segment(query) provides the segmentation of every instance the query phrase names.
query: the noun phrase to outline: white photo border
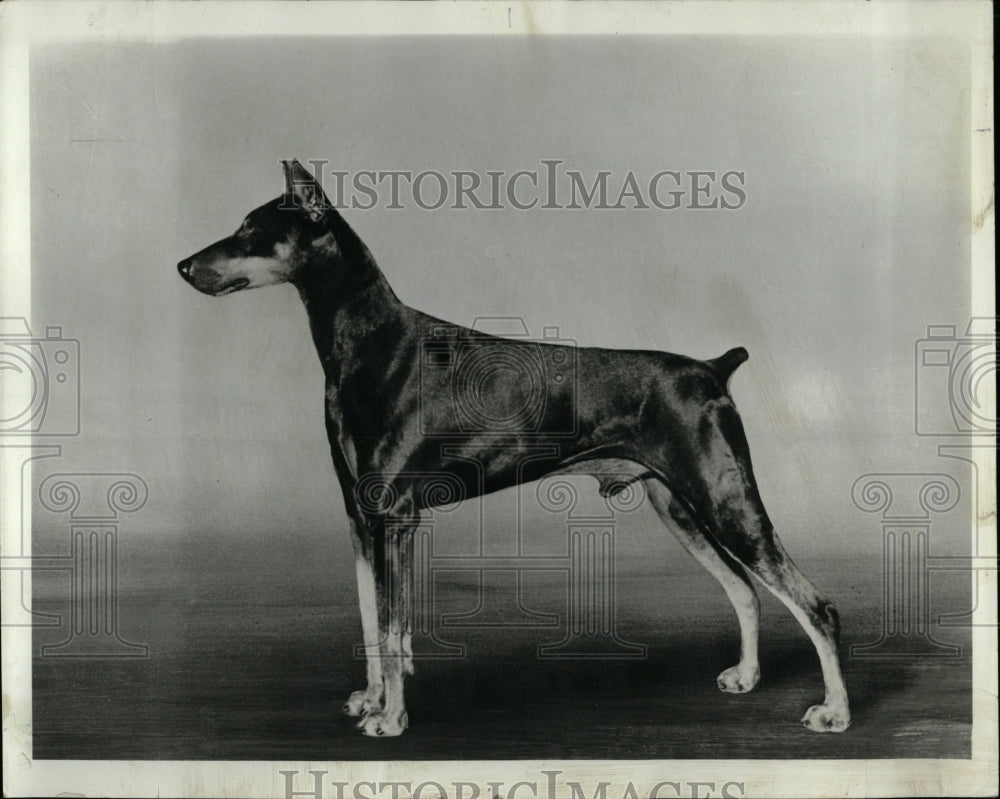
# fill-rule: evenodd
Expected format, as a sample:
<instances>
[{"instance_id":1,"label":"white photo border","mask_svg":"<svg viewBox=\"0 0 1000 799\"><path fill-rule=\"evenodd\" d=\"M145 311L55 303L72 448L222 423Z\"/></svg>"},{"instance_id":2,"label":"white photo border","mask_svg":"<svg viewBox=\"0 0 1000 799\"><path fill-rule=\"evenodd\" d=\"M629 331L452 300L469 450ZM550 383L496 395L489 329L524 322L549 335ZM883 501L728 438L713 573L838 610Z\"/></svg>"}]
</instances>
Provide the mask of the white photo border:
<instances>
[{"instance_id":1,"label":"white photo border","mask_svg":"<svg viewBox=\"0 0 1000 799\"><path fill-rule=\"evenodd\" d=\"M38 43L120 40L159 42L198 37L325 36L471 34L498 36L597 34L635 35L910 36L960 40L971 54L969 147L971 151L973 314L994 317L993 101L991 4L984 2L824 2L572 3L464 2L433 4L362 2L336 4L259 2L172 2L168 3L56 2L13 2L0 7L0 97L0 316L31 317L29 70L29 47ZM993 794L997 783L997 646L995 569L979 584L989 592L979 600L973 632L973 740L970 760L770 761L598 761L378 762L32 761L31 628L3 627L3 758L5 795L198 796L285 797L284 771L295 771L304 781L295 790L308 792L308 771L323 771L343 782L408 780L414 784L431 779L447 787L463 781L483 785L487 777L510 786L521 779L544 783L546 771L561 771L559 781L578 780L591 793L599 781L610 781L608 799L625 795L628 784L642 796L660 781L740 783L743 796L969 796ZM3 549L9 553L22 532L13 523L12 506L20 504L15 473L2 469ZM982 498L985 512L977 521L981 538L996 556L996 495ZM9 572L3 572L5 616L22 589ZM995 452L978 464L986 485L995 485Z\"/></svg>"}]
</instances>

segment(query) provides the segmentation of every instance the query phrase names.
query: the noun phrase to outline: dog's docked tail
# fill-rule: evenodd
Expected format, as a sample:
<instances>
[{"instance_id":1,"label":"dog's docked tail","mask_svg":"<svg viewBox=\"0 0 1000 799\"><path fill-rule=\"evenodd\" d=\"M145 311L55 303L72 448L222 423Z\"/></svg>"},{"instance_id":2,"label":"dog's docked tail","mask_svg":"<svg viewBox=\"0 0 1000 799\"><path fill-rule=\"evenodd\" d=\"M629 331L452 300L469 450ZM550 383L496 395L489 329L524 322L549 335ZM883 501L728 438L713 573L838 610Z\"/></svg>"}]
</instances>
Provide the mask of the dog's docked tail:
<instances>
[{"instance_id":1,"label":"dog's docked tail","mask_svg":"<svg viewBox=\"0 0 1000 799\"><path fill-rule=\"evenodd\" d=\"M742 347L735 347L716 359L711 359L706 362L724 384L727 383L733 372L744 362L748 360L749 356L747 350Z\"/></svg>"}]
</instances>

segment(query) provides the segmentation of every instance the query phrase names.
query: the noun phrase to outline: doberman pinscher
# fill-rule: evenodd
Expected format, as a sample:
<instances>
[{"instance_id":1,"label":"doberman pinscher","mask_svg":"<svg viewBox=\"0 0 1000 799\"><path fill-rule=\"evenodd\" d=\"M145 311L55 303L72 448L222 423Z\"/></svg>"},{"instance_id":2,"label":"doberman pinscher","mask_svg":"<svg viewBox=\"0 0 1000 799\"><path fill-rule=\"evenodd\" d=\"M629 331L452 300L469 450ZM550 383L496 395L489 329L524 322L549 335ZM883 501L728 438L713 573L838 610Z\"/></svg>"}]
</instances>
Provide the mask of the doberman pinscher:
<instances>
[{"instance_id":1,"label":"doberman pinscher","mask_svg":"<svg viewBox=\"0 0 1000 799\"><path fill-rule=\"evenodd\" d=\"M469 498L555 473L580 472L597 475L606 494L642 479L654 509L685 547L722 584L738 615L741 633L741 661L718 676L719 689L736 694L752 690L759 680L758 648L759 604L748 570L790 609L817 648L825 685L825 701L808 709L801 724L818 732L844 731L851 721L838 658L839 619L835 608L796 568L777 539L758 492L742 423L727 388L730 375L748 356L742 347L707 361L656 351L622 351L500 338L444 322L405 305L396 297L366 246L327 199L319 182L296 161L285 162L285 194L249 213L235 233L178 263L179 274L200 292L215 296L267 285L291 283L300 293L326 380L325 403L327 433L352 532L367 663L367 688L351 695L344 708L366 735L399 735L407 726L402 679L413 672L411 642L412 538L422 510L435 506L434 478L446 475ZM548 459L533 457L541 444L555 455Z\"/></svg>"}]
</instances>

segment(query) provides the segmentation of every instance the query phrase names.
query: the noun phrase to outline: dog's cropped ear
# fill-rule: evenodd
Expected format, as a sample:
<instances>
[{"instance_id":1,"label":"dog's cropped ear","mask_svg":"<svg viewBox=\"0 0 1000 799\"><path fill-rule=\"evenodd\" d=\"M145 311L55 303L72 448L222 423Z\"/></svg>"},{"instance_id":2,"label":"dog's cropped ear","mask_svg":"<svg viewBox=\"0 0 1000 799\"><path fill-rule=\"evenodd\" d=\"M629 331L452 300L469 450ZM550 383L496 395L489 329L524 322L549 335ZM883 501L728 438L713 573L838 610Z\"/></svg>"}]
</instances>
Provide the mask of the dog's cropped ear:
<instances>
[{"instance_id":1,"label":"dog's cropped ear","mask_svg":"<svg viewBox=\"0 0 1000 799\"><path fill-rule=\"evenodd\" d=\"M281 208L302 208L307 212L311 220L315 222L321 220L331 206L320 184L313 175L296 160L288 161L282 159L286 183L285 196Z\"/></svg>"}]
</instances>

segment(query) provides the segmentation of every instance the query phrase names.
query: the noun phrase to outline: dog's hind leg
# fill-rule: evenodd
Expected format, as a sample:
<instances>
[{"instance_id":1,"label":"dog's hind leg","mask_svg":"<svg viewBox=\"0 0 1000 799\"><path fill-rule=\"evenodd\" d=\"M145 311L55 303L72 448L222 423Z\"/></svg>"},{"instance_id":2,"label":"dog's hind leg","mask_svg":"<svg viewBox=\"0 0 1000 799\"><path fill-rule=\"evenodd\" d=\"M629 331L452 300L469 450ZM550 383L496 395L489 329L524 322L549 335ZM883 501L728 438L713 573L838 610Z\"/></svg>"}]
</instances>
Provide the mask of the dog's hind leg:
<instances>
[{"instance_id":1,"label":"dog's hind leg","mask_svg":"<svg viewBox=\"0 0 1000 799\"><path fill-rule=\"evenodd\" d=\"M741 644L739 663L718 674L717 683L720 690L730 693L744 693L754 689L760 678L758 651L760 604L749 577L742 565L721 548L698 527L684 510L674 499L668 488L657 479L647 479L645 484L647 495L656 512L688 552L722 585L736 612L740 626Z\"/></svg>"},{"instance_id":2,"label":"dog's hind leg","mask_svg":"<svg viewBox=\"0 0 1000 799\"><path fill-rule=\"evenodd\" d=\"M838 653L839 617L833 604L817 590L789 558L772 528L752 483L731 473L728 480L724 478L713 485L711 493L715 494L712 511L708 514L710 535L757 578L793 613L815 646L821 665L825 689L825 698L822 704L810 707L802 719L802 725L816 732L843 732L850 724L849 702L841 672Z\"/></svg>"},{"instance_id":3,"label":"dog's hind leg","mask_svg":"<svg viewBox=\"0 0 1000 799\"><path fill-rule=\"evenodd\" d=\"M850 725L849 705L838 657L839 619L833 604L814 587L791 561L777 537L759 495L742 424L729 397L701 400L700 412L683 405L685 427L676 432L670 458L662 458L652 465L673 493L675 500L695 523L732 557L741 563L790 609L814 644L820 660L825 688L824 703L810 707L801 721L804 726L818 732L841 732Z\"/></svg>"},{"instance_id":4,"label":"dog's hind leg","mask_svg":"<svg viewBox=\"0 0 1000 799\"><path fill-rule=\"evenodd\" d=\"M796 617L813 643L820 659L825 688L824 703L810 707L801 721L804 726L817 732L841 732L850 725L849 703L841 672L838 653L839 617L833 604L815 588L789 558L775 533L759 495L741 422L730 402L718 402L703 416L698 428L698 445L694 473L699 480L688 483L689 493L686 497L674 496L713 538L767 587Z\"/></svg>"},{"instance_id":5,"label":"dog's hind leg","mask_svg":"<svg viewBox=\"0 0 1000 799\"><path fill-rule=\"evenodd\" d=\"M357 725L365 735L390 737L400 735L409 723L404 701L403 682L407 669L403 638L409 624L412 582L408 573L411 559L409 555L415 526L412 521L400 522L391 521L380 525L379 534L373 537L376 555L375 563L382 563L382 568L375 570L379 615L379 656L384 687L384 701L382 707L367 714ZM413 671L411 659L409 670Z\"/></svg>"}]
</instances>

